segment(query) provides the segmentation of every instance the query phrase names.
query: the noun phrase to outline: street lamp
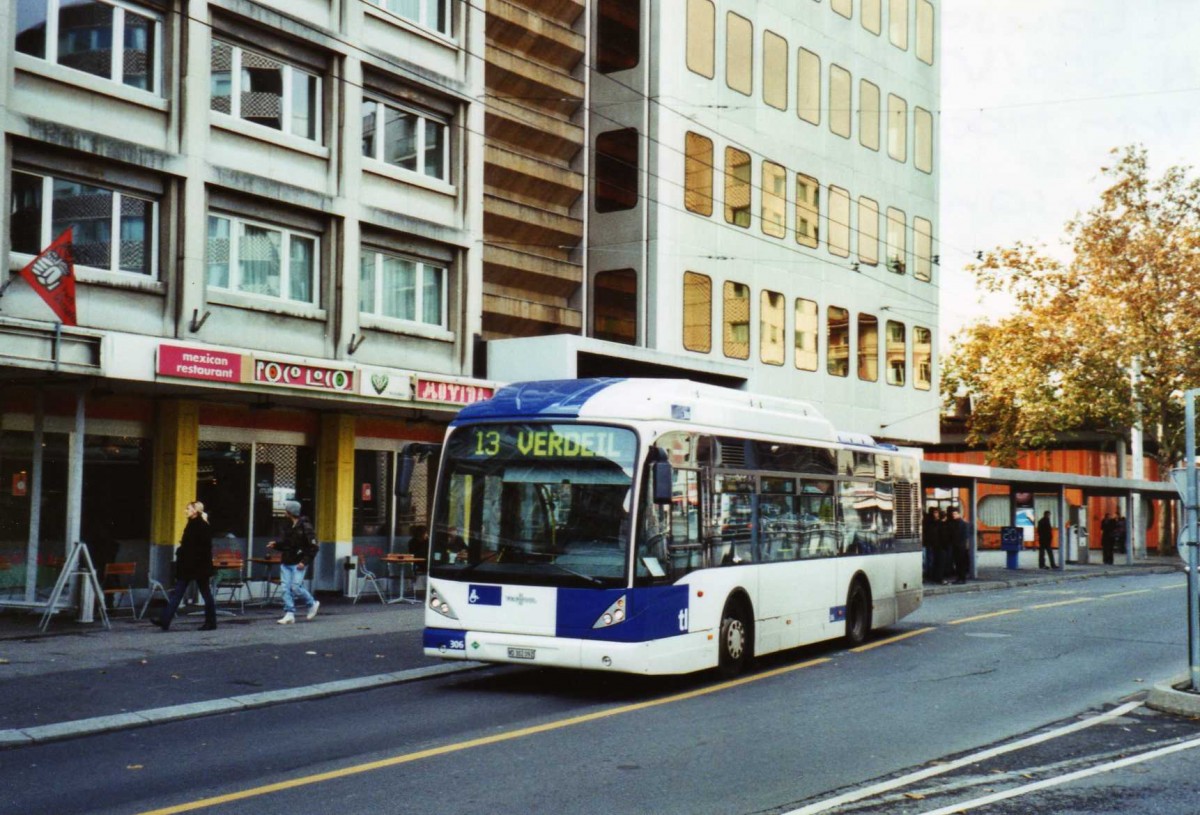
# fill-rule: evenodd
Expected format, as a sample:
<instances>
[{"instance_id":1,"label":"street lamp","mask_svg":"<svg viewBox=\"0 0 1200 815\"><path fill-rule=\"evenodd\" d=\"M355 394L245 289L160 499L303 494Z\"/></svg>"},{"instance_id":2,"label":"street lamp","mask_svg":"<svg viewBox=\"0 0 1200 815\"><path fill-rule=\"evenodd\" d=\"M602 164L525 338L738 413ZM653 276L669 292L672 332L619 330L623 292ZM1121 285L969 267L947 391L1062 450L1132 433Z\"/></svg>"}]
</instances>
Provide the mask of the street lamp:
<instances>
[{"instance_id":1,"label":"street lamp","mask_svg":"<svg viewBox=\"0 0 1200 815\"><path fill-rule=\"evenodd\" d=\"M1186 481L1185 506L1188 579L1189 660L1191 688L1192 692L1200 692L1200 535L1198 531L1198 484L1196 464L1195 399L1200 389L1191 389L1185 393L1185 433Z\"/></svg>"}]
</instances>

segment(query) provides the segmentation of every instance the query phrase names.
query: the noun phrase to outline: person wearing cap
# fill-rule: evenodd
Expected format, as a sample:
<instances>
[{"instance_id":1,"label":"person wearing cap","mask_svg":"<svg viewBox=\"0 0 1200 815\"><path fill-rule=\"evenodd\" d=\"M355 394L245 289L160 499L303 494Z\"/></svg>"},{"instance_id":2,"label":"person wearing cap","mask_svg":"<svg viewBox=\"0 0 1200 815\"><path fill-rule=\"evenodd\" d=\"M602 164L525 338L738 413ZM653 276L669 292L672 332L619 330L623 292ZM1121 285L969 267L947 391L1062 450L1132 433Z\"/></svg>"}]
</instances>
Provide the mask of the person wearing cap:
<instances>
[{"instance_id":1,"label":"person wearing cap","mask_svg":"<svg viewBox=\"0 0 1200 815\"><path fill-rule=\"evenodd\" d=\"M318 549L311 522L301 514L301 504L291 499L284 504L287 521L287 526L281 539L269 541L266 548L278 551L281 556L280 568L284 616L278 620L278 624L291 624L295 622L295 608L294 593L299 593L308 605L306 619L314 619L321 605L304 586L305 573L308 565L312 563Z\"/></svg>"}]
</instances>

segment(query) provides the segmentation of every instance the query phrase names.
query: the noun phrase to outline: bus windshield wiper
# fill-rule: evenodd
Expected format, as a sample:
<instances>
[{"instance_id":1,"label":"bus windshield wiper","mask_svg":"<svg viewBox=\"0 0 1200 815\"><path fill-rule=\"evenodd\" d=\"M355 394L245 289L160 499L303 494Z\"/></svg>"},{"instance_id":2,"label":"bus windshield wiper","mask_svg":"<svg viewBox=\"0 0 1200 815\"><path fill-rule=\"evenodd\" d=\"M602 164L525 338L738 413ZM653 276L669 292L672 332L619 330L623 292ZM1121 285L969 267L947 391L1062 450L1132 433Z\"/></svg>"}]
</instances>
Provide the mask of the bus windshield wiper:
<instances>
[{"instance_id":1,"label":"bus windshield wiper","mask_svg":"<svg viewBox=\"0 0 1200 815\"><path fill-rule=\"evenodd\" d=\"M593 576L582 573L556 563L551 562L546 564L555 568L563 572L587 581L596 586L604 586L603 582L599 579Z\"/></svg>"}]
</instances>

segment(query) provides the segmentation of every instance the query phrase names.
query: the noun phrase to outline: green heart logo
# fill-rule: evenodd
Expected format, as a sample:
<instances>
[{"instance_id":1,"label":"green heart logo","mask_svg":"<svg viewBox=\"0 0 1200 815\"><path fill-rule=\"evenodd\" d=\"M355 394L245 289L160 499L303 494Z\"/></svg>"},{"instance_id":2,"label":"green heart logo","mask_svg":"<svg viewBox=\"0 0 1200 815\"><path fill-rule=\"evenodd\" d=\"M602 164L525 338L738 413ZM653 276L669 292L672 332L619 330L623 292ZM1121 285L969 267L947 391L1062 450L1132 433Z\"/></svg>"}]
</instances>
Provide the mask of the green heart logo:
<instances>
[{"instance_id":1,"label":"green heart logo","mask_svg":"<svg viewBox=\"0 0 1200 815\"><path fill-rule=\"evenodd\" d=\"M381 373L376 373L371 375L371 382L377 394L383 394L387 388L389 381L389 376Z\"/></svg>"}]
</instances>

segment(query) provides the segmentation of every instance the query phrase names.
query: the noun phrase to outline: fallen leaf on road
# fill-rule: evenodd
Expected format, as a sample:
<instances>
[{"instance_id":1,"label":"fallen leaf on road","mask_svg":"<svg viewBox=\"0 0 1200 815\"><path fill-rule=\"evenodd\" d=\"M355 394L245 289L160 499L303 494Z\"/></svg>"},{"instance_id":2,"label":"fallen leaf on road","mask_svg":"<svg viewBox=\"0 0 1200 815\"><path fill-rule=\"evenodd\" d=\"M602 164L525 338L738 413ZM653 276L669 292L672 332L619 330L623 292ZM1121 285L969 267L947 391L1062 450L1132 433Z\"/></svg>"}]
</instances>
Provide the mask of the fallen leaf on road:
<instances>
[{"instance_id":1,"label":"fallen leaf on road","mask_svg":"<svg viewBox=\"0 0 1200 815\"><path fill-rule=\"evenodd\" d=\"M911 793L905 793L905 797L914 800L924 800L926 796L922 795L924 794L909 792Z\"/></svg>"},{"instance_id":2,"label":"fallen leaf on road","mask_svg":"<svg viewBox=\"0 0 1200 815\"><path fill-rule=\"evenodd\" d=\"M306 655L317 655L317 652L315 651L305 651Z\"/></svg>"},{"instance_id":3,"label":"fallen leaf on road","mask_svg":"<svg viewBox=\"0 0 1200 815\"><path fill-rule=\"evenodd\" d=\"M180 679L181 677L180 675L176 674L171 674L171 678L174 679Z\"/></svg>"},{"instance_id":4,"label":"fallen leaf on road","mask_svg":"<svg viewBox=\"0 0 1200 815\"><path fill-rule=\"evenodd\" d=\"M0 665L6 665L11 663L8 659L0 658Z\"/></svg>"},{"instance_id":5,"label":"fallen leaf on road","mask_svg":"<svg viewBox=\"0 0 1200 815\"><path fill-rule=\"evenodd\" d=\"M128 764L126 769L133 770L139 770L144 769L144 765L138 764L133 764L129 765Z\"/></svg>"}]
</instances>

